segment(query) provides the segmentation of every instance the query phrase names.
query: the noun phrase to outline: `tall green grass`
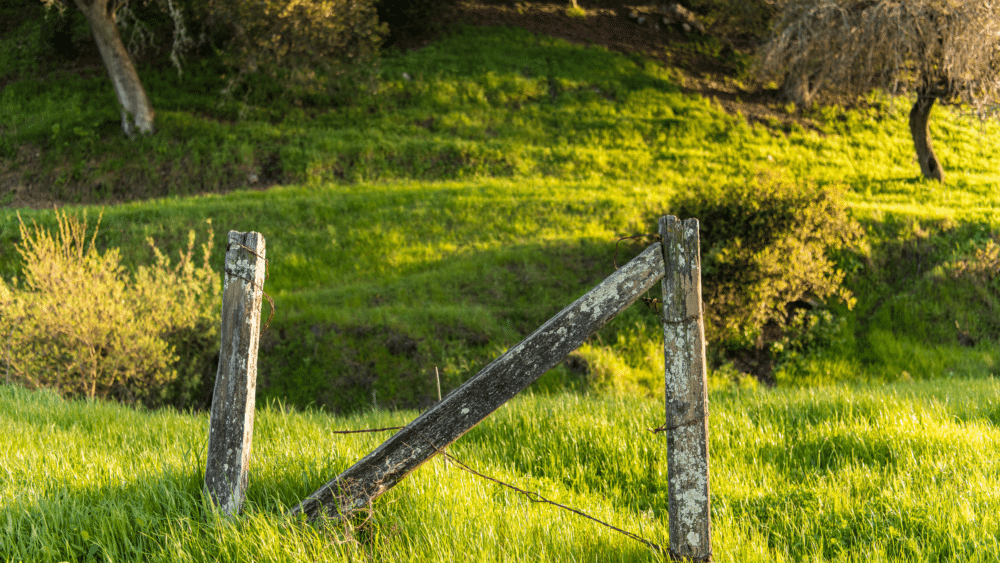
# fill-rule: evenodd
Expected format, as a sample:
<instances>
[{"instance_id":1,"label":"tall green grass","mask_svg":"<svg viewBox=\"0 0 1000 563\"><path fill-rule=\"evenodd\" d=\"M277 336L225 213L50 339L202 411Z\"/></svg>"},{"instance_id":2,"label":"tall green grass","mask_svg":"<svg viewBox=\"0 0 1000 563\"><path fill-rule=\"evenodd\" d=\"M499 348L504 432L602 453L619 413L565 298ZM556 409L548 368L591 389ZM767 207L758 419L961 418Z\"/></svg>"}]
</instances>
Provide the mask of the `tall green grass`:
<instances>
[{"instance_id":1,"label":"tall green grass","mask_svg":"<svg viewBox=\"0 0 1000 563\"><path fill-rule=\"evenodd\" d=\"M246 513L226 521L205 504L200 491L206 450L207 415L169 411L141 412L110 404L65 401L50 393L0 386L0 429L8 438L0 452L0 558L7 561L355 561L512 561L659 561L659 556L641 544L554 506L538 504L435 458L375 503L370 514L345 524L310 525L283 517L284 511L372 449L384 435L334 436L329 430L397 425L417 415L416 411L370 411L343 418L314 412L289 412L276 402L258 409ZM728 387L711 393L710 436L713 548L716 561L991 561L1000 556L997 471L1000 386L994 379L968 379L851 388L751 390ZM448 449L450 453L479 471L573 507L663 545L668 545L665 440L646 430L662 423L662 402L634 397L585 396L570 393L522 396L502 408Z\"/></svg>"}]
</instances>

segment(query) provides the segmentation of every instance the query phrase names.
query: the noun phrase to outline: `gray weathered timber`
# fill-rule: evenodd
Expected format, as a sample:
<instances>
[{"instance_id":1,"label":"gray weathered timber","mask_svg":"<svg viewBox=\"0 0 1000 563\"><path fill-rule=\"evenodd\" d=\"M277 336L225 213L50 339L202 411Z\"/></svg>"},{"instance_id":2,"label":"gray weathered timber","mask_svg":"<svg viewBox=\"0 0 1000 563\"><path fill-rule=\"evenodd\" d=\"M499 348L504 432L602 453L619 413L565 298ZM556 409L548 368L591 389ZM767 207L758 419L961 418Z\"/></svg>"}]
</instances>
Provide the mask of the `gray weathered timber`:
<instances>
[{"instance_id":1,"label":"gray weathered timber","mask_svg":"<svg viewBox=\"0 0 1000 563\"><path fill-rule=\"evenodd\" d=\"M636 300L664 275L661 244L656 243L607 278L603 282L568 306L522 341L507 351L361 460L315 492L289 512L293 515L303 514L313 519L325 513L332 516L346 515L365 506L443 448L452 443L577 348L593 333Z\"/></svg>"},{"instance_id":2,"label":"gray weathered timber","mask_svg":"<svg viewBox=\"0 0 1000 563\"><path fill-rule=\"evenodd\" d=\"M229 231L228 236L229 243L226 254L221 330L221 349L211 411L207 460L204 487L217 507L229 515L238 514L242 506L247 482L254 418L255 396L261 303L265 273L265 239L258 233Z\"/></svg>"},{"instance_id":3,"label":"gray weathered timber","mask_svg":"<svg viewBox=\"0 0 1000 563\"><path fill-rule=\"evenodd\" d=\"M670 553L673 558L708 562L711 558L709 477L708 471L707 382L701 291L699 224L695 218L681 222L674 216L660 218L659 231L663 240L665 275L663 279L666 424L668 455L668 498Z\"/></svg>"}]
</instances>

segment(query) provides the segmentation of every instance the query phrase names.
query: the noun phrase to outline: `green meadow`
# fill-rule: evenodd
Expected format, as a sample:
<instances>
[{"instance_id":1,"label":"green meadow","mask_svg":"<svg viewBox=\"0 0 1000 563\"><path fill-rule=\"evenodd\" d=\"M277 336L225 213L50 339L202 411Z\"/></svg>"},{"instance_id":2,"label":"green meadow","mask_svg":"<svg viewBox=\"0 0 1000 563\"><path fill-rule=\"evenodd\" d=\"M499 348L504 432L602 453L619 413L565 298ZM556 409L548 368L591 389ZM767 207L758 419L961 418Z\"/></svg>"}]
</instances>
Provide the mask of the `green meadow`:
<instances>
[{"instance_id":1,"label":"green meadow","mask_svg":"<svg viewBox=\"0 0 1000 563\"><path fill-rule=\"evenodd\" d=\"M0 427L5 434L0 478L0 553L6 561L596 561L661 561L661 556L643 544L552 505L532 503L522 495L467 473L438 457L423 466L349 523L309 524L283 516L284 511L381 443L379 435L330 435L332 429L376 427L405 424L417 411L368 411L336 417L313 410L291 411L274 402L258 408L246 509L238 519L224 519L205 504L201 492L207 438L208 414L134 410L114 404L67 401L49 392L1 386ZM998 415L1000 384L991 378L821 388L727 389L711 393L710 437L713 546L715 561L995 561L1000 555ZM585 512L660 545L668 545L665 441L647 430L662 423L662 403L639 397L528 393L507 404L449 448L451 454L475 470Z\"/></svg>"},{"instance_id":2,"label":"green meadow","mask_svg":"<svg viewBox=\"0 0 1000 563\"><path fill-rule=\"evenodd\" d=\"M435 370L446 394L613 271L617 238L651 232L679 195L740 183L760 174L846 187L846 203L866 231L862 246L836 256L857 305L823 304L831 323L821 340L780 349L771 388L720 363L710 375L713 554L717 561L991 561L999 558L995 434L1000 286L988 252L1000 229L997 123L976 121L958 108L935 108L930 128L948 179L944 185L921 180L906 126L910 100L876 95L854 107L783 108L796 119L753 123L683 89L683 74L643 58L539 36L517 28L460 28L425 48L383 57L378 88L352 102L291 104L275 101L266 84L220 102L221 70L211 59L193 62L182 79L170 68L139 69L157 111L158 134L131 142L120 137L111 87L104 74L20 78L0 91L0 152L7 165L94 223L103 209L97 247L118 249L131 270L154 260L145 238L172 254L186 247L188 230L214 233L213 267L221 273L226 231L259 231L266 240L274 318L260 340L257 420L246 514L224 521L201 501L208 421L205 412L148 411L0 385L0 427L11 439L0 445L0 559L11 561L647 561L660 556L639 543L562 510L537 504L434 458L375 504L368 519L314 526L283 517L283 512L379 444L383 436L335 436L329 430L404 424L437 400ZM586 374L563 363L448 449L472 467L667 545L665 440L646 431L663 423L663 362L659 320L639 303L619 316L576 352L589 365ZM20 274L19 221L55 226L52 210L13 209L0 197L0 275L8 282ZM626 240L616 251L619 265L649 244ZM21 63L0 58L0 72Z\"/></svg>"}]
</instances>

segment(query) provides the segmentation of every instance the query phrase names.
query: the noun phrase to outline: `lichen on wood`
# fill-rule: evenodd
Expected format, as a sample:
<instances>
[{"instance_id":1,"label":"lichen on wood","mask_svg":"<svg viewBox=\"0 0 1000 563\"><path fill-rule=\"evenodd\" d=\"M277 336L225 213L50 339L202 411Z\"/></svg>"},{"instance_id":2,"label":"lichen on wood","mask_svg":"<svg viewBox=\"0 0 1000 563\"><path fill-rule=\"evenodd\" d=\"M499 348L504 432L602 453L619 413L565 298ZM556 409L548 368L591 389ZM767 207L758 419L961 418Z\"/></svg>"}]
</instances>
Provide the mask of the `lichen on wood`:
<instances>
[{"instance_id":1,"label":"lichen on wood","mask_svg":"<svg viewBox=\"0 0 1000 563\"><path fill-rule=\"evenodd\" d=\"M668 501L671 556L677 559L708 561L711 556L709 478L708 473L707 380L701 283L699 224L695 218L681 221L671 215L660 219L659 228L663 244L665 274L663 280L663 322L665 365L666 429L668 454Z\"/></svg>"},{"instance_id":2,"label":"lichen on wood","mask_svg":"<svg viewBox=\"0 0 1000 563\"><path fill-rule=\"evenodd\" d=\"M240 511L246 490L254 419L257 358L261 305L265 275L265 240L259 233L230 231L225 261L225 276L222 309L220 357L211 410L208 448L204 486L207 493L224 513L234 515Z\"/></svg>"}]
</instances>

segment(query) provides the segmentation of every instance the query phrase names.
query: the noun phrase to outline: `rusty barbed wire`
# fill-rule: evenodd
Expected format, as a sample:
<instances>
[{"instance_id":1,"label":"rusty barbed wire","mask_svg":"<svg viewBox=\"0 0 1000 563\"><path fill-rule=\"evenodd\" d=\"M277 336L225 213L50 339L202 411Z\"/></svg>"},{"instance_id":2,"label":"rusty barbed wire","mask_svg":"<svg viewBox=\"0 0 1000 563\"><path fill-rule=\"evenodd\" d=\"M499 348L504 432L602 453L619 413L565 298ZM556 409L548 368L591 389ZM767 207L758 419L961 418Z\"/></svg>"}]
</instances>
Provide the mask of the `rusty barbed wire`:
<instances>
[{"instance_id":1,"label":"rusty barbed wire","mask_svg":"<svg viewBox=\"0 0 1000 563\"><path fill-rule=\"evenodd\" d=\"M454 464L464 471L497 484L511 489L522 494L531 502L552 505L574 513L611 529L639 542L660 553L664 553L663 547L632 532L617 527L576 509L548 499L537 492L525 490L513 485L474 470L463 462L436 445L419 431L414 431L439 454L448 461ZM385 427L387 428L332 431L331 434L347 434L376 432L402 429L406 427Z\"/></svg>"},{"instance_id":2,"label":"rusty barbed wire","mask_svg":"<svg viewBox=\"0 0 1000 563\"><path fill-rule=\"evenodd\" d=\"M695 314L679 320L668 320L665 318L661 317L661 321L666 324L682 324L697 320L701 317L701 314Z\"/></svg>"},{"instance_id":3,"label":"rusty barbed wire","mask_svg":"<svg viewBox=\"0 0 1000 563\"><path fill-rule=\"evenodd\" d=\"M662 310L662 301L658 299L643 296L639 299L647 308L652 310L653 313L658 315Z\"/></svg>"},{"instance_id":4,"label":"rusty barbed wire","mask_svg":"<svg viewBox=\"0 0 1000 563\"><path fill-rule=\"evenodd\" d=\"M417 432L436 452L463 470L474 475L513 490L522 494L531 502L549 504L569 511L609 528L644 544L648 547L660 553L664 553L662 547L632 532L624 530L574 508L559 503L546 498L536 492L524 490L513 485L481 473L473 469L461 461L437 446L423 435Z\"/></svg>"},{"instance_id":5,"label":"rusty barbed wire","mask_svg":"<svg viewBox=\"0 0 1000 563\"><path fill-rule=\"evenodd\" d=\"M674 425L668 425L666 422L662 425L656 428L648 428L647 430L652 433L656 434L670 430L674 430L685 426L689 426L700 423L709 417L710 413L706 411L703 417L698 417L692 418Z\"/></svg>"},{"instance_id":6,"label":"rusty barbed wire","mask_svg":"<svg viewBox=\"0 0 1000 563\"><path fill-rule=\"evenodd\" d=\"M231 242L227 245L225 253L228 253L229 249L234 245L239 246L259 259L263 259L265 263L265 282L269 277L269 260L257 254L255 250L251 249L240 243L235 242ZM264 326L258 335L262 335L267 330L274 315L275 309L273 298L262 289L263 296L268 300L271 310L268 318ZM224 268L226 274L232 275L248 281L253 286L255 281Z\"/></svg>"},{"instance_id":7,"label":"rusty barbed wire","mask_svg":"<svg viewBox=\"0 0 1000 563\"><path fill-rule=\"evenodd\" d=\"M399 430L405 428L405 427L389 427L373 429L346 430L333 431L329 431L329 433L334 434L343 434L366 433L382 432L384 431Z\"/></svg>"},{"instance_id":8,"label":"rusty barbed wire","mask_svg":"<svg viewBox=\"0 0 1000 563\"><path fill-rule=\"evenodd\" d=\"M262 293L267 299L269 303L271 310L268 319L265 324L259 335L262 335L269 327L270 322L273 318L275 309L273 299L267 293L262 291Z\"/></svg>"},{"instance_id":9,"label":"rusty barbed wire","mask_svg":"<svg viewBox=\"0 0 1000 563\"><path fill-rule=\"evenodd\" d=\"M618 250L618 246L622 241L627 240L642 238L651 238L659 242L662 242L662 239L660 235L656 233L649 233L643 234L622 237L617 240L615 244L615 254L613 260L613 264L616 271L618 269L617 262Z\"/></svg>"},{"instance_id":10,"label":"rusty barbed wire","mask_svg":"<svg viewBox=\"0 0 1000 563\"><path fill-rule=\"evenodd\" d=\"M646 238L662 242L662 237L656 233L643 234L628 236L619 238L615 244L615 252L613 262L615 270L618 270L617 262L619 242L626 240ZM647 291L647 295L639 298L647 308L652 310L654 314L659 314L662 304L661 300L649 297Z\"/></svg>"},{"instance_id":11,"label":"rusty barbed wire","mask_svg":"<svg viewBox=\"0 0 1000 563\"><path fill-rule=\"evenodd\" d=\"M265 262L265 282L269 277L269 259L263 257L257 254L255 250L251 249L240 243L235 242L231 242L227 245L225 253L228 253L229 249L234 245L238 246L257 257L259 259L263 259ZM243 277L253 285L254 281Z\"/></svg>"}]
</instances>

